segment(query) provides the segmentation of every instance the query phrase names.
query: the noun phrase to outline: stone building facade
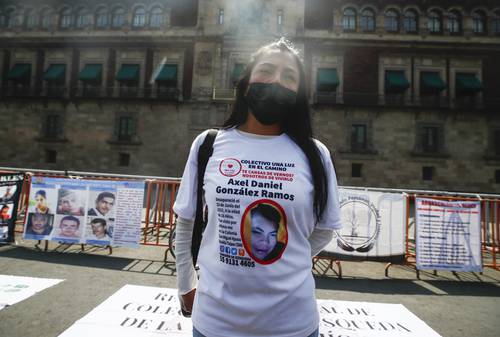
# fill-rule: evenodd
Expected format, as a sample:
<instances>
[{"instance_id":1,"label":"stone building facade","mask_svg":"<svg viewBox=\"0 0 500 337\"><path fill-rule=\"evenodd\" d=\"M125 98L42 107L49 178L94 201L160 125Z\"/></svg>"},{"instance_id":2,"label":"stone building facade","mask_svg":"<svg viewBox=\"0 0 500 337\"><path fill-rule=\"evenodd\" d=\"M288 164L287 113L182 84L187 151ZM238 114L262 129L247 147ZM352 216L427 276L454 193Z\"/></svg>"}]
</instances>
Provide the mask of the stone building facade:
<instances>
[{"instance_id":1,"label":"stone building facade","mask_svg":"<svg viewBox=\"0 0 500 337\"><path fill-rule=\"evenodd\" d=\"M228 115L234 95L233 87L241 70L257 47L282 36L291 39L302 53L306 70L316 137L324 142L333 154L341 185L499 193L500 186L500 4L493 0L432 1L374 0L115 0L111 1L1 0L0 8L0 141L3 145L0 166L88 171L177 177L181 175L192 139L204 129L221 124Z\"/></svg>"}]
</instances>

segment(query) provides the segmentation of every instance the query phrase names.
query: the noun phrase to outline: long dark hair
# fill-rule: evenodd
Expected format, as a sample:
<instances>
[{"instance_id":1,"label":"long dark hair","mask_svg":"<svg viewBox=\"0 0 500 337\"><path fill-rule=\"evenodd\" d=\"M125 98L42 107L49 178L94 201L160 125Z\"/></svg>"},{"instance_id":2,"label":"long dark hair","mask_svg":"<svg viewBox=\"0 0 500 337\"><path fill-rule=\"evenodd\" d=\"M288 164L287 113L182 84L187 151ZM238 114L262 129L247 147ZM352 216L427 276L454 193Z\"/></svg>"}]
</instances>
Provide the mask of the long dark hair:
<instances>
[{"instance_id":1,"label":"long dark hair","mask_svg":"<svg viewBox=\"0 0 500 337\"><path fill-rule=\"evenodd\" d=\"M223 124L224 128L236 127L245 123L248 115L248 107L245 96L251 73L258 60L267 52L273 50L277 50L290 53L296 61L299 71L299 84L295 108L287 114L282 124L282 129L302 150L308 159L313 178L314 192L314 202L313 204L316 221L320 220L326 207L328 196L328 191L327 180L324 165L317 147L313 140L310 111L307 96L307 92L304 68L296 50L288 40L282 39L262 47L254 54L253 54L249 63L242 72L239 80L236 85L236 99L230 116Z\"/></svg>"}]
</instances>

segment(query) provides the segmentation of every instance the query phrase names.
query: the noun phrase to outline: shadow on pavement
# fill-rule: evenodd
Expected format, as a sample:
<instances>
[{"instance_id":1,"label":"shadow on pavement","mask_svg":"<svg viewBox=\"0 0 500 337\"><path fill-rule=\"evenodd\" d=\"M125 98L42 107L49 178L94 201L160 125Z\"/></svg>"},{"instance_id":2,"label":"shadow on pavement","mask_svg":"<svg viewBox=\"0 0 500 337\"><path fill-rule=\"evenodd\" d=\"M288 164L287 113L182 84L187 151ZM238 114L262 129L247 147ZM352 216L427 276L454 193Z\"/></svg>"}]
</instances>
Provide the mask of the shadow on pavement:
<instances>
[{"instance_id":1,"label":"shadow on pavement","mask_svg":"<svg viewBox=\"0 0 500 337\"><path fill-rule=\"evenodd\" d=\"M0 251L0 257L37 261L55 264L90 267L131 272L156 274L175 275L175 262L168 262L140 259L91 254L92 252L107 250L99 247L90 247L83 251L72 247L66 244L61 244L52 251L45 251L24 247L7 247Z\"/></svg>"}]
</instances>

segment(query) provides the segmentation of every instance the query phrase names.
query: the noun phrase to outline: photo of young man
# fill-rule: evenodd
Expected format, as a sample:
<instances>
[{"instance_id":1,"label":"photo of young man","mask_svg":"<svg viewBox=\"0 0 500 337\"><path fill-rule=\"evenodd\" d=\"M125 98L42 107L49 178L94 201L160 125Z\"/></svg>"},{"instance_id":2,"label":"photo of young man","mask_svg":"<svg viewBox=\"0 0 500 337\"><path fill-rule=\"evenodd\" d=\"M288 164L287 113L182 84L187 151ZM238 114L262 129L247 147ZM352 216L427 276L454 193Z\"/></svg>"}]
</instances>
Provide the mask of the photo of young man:
<instances>
[{"instance_id":1,"label":"photo of young man","mask_svg":"<svg viewBox=\"0 0 500 337\"><path fill-rule=\"evenodd\" d=\"M95 200L95 207L89 209L87 215L93 216L104 217L111 217L113 208L115 204L115 194L107 191L106 192L102 192L98 194L97 198Z\"/></svg>"},{"instance_id":2,"label":"photo of young man","mask_svg":"<svg viewBox=\"0 0 500 337\"><path fill-rule=\"evenodd\" d=\"M80 196L79 191L63 189L60 189L59 192L58 197L57 214L69 215L80 216L84 216L84 209L81 201L82 199Z\"/></svg>"},{"instance_id":3,"label":"photo of young man","mask_svg":"<svg viewBox=\"0 0 500 337\"><path fill-rule=\"evenodd\" d=\"M32 213L27 216L29 216L27 226L25 233L25 238L30 239L34 239L44 237L50 235L52 231L53 215L36 213Z\"/></svg>"}]
</instances>

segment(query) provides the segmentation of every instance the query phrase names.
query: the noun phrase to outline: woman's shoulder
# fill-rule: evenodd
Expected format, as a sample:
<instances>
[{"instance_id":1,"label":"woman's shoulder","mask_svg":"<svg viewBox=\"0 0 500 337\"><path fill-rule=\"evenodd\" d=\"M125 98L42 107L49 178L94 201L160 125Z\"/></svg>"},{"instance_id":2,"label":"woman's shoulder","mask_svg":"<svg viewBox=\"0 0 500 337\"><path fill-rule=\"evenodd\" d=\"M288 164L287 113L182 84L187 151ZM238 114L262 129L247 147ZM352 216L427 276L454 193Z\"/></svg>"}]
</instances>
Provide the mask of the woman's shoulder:
<instances>
[{"instance_id":1,"label":"woman's shoulder","mask_svg":"<svg viewBox=\"0 0 500 337\"><path fill-rule=\"evenodd\" d=\"M330 151L326 145L319 140L313 138L313 140L319 151L320 151L321 155L325 157L325 156L329 158L331 156Z\"/></svg>"}]
</instances>

